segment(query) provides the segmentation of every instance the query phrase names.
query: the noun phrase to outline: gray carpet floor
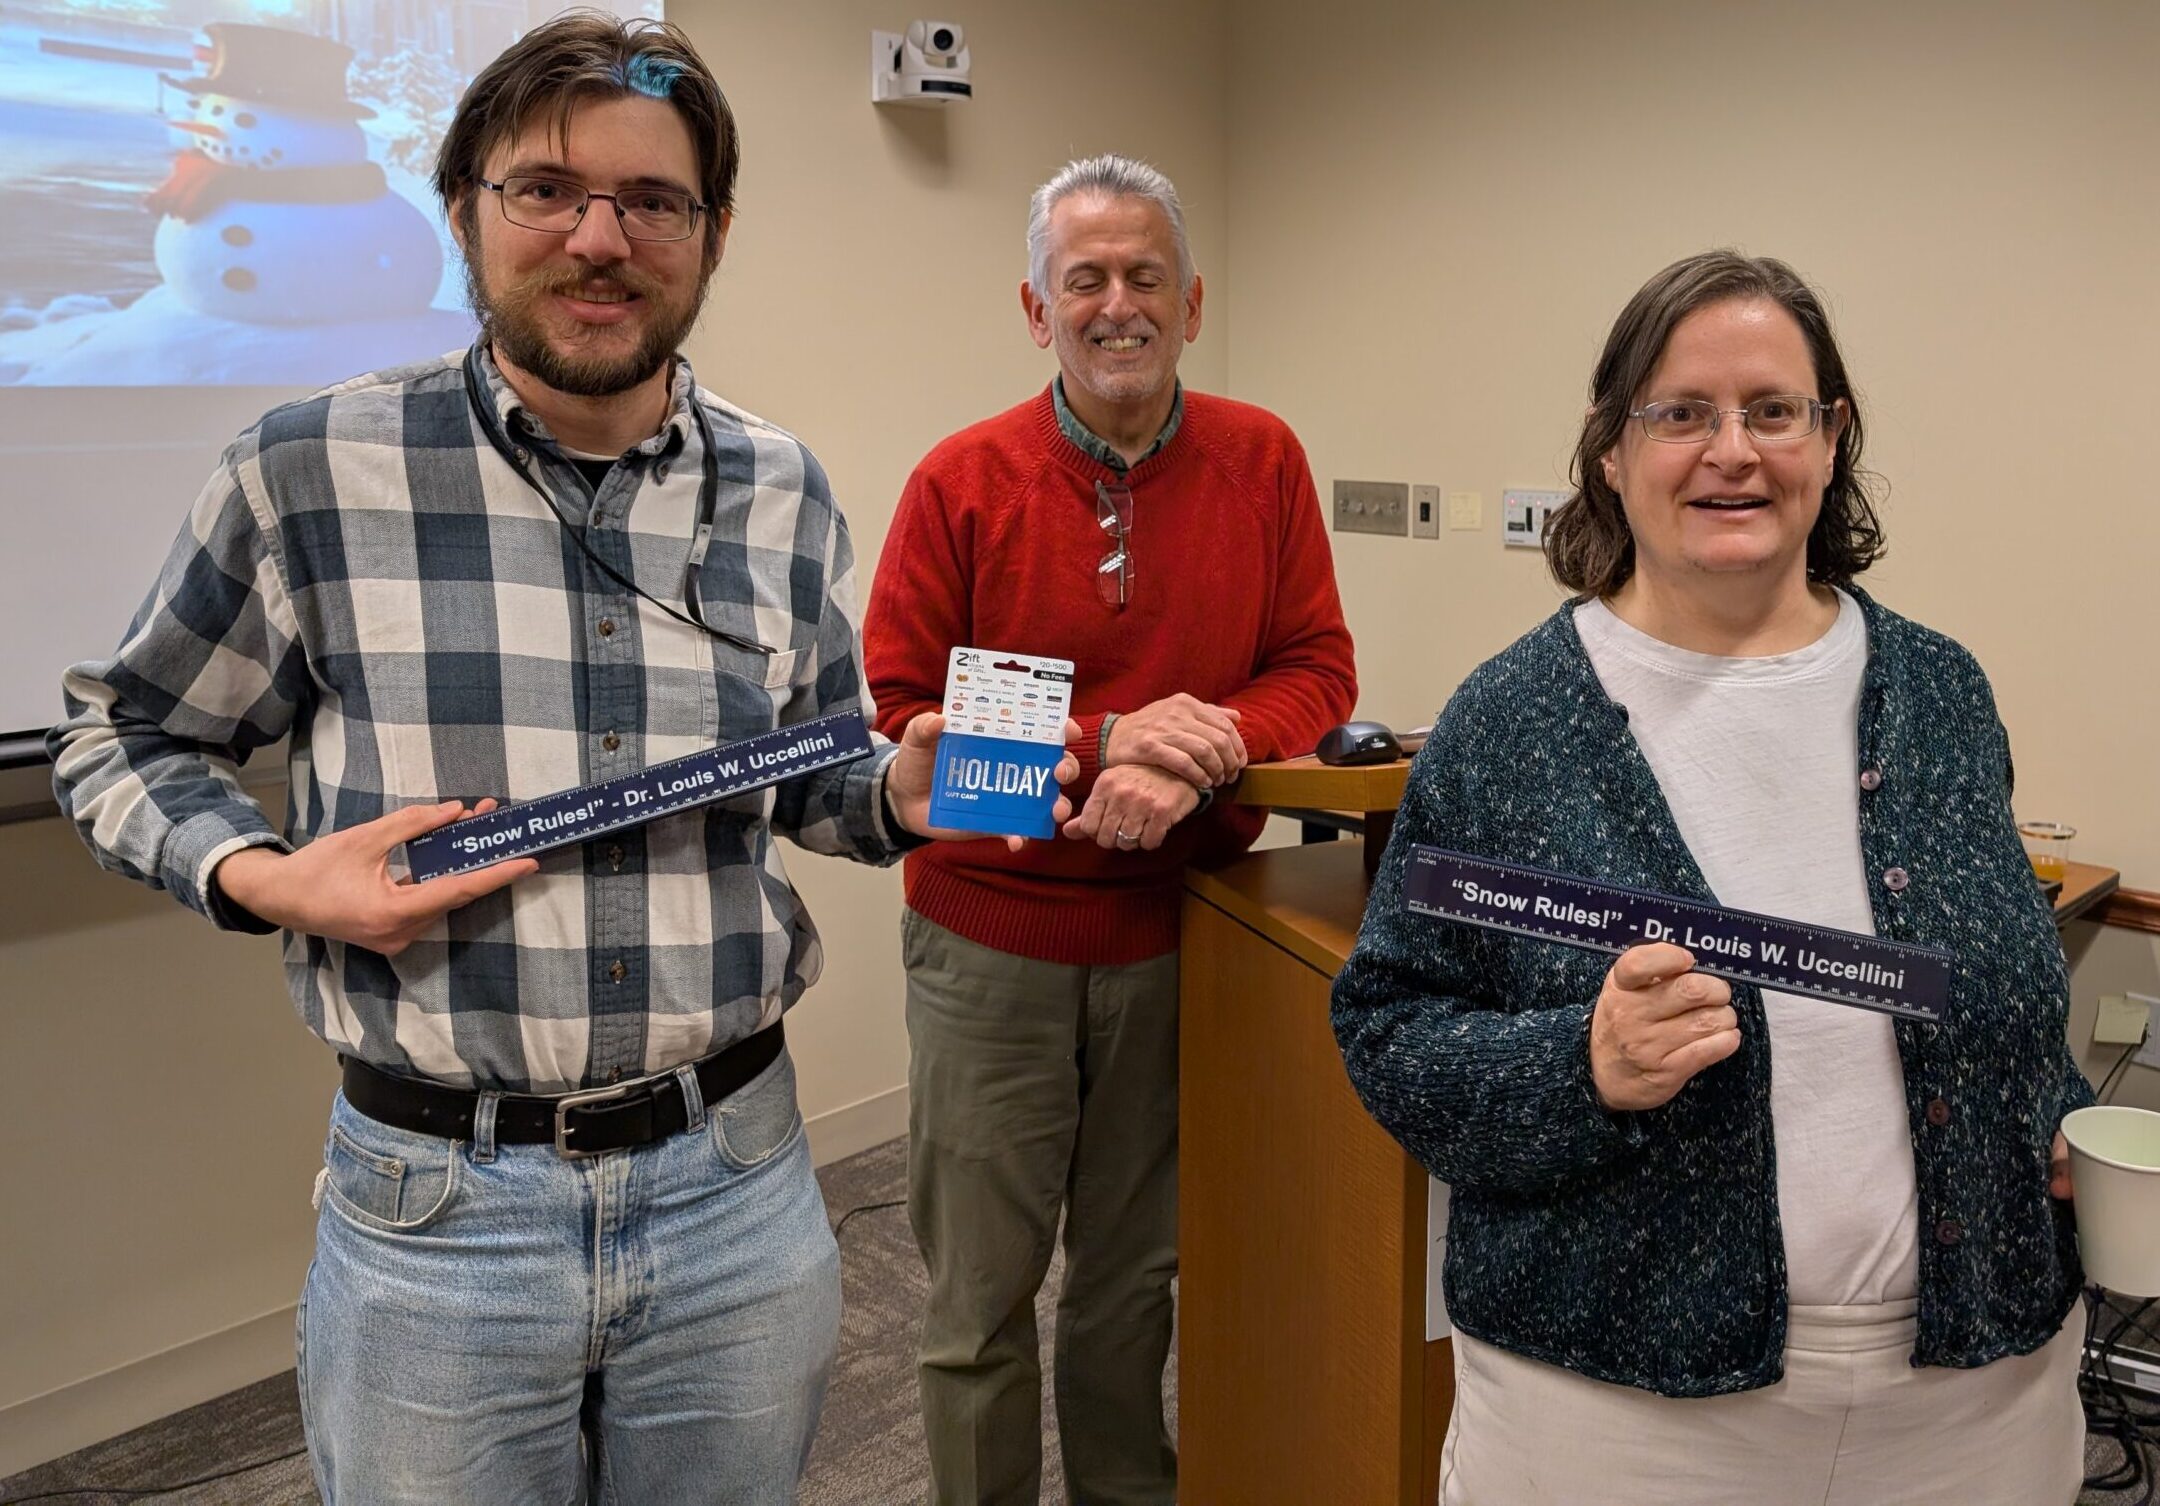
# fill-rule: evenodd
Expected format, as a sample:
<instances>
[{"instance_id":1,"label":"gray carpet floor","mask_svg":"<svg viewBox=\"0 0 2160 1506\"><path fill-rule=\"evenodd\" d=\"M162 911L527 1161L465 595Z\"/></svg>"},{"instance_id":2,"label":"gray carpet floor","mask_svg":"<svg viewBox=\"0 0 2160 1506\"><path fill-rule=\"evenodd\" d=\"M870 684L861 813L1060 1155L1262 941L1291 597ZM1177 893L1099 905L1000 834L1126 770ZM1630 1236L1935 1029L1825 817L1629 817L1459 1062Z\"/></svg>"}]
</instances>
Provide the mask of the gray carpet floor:
<instances>
[{"instance_id":1,"label":"gray carpet floor","mask_svg":"<svg viewBox=\"0 0 2160 1506\"><path fill-rule=\"evenodd\" d=\"M859 1212L840 1234L845 1312L836 1367L800 1499L804 1506L909 1506L925 1498L926 1470L912 1363L926 1283L903 1208ZM293 1376L288 1372L0 1482L0 1506L57 1491L77 1506L98 1506L126 1499L109 1488L138 1491L276 1457L302 1447ZM303 1455L157 1498L173 1506L299 1506L317 1503ZM905 1189L904 1142L896 1141L823 1168L818 1177L836 1223L852 1209L899 1198ZM1043 1503L1063 1500L1055 1417L1045 1386ZM1063 1266L1055 1260L1037 1304L1038 1324L1047 1342ZM2091 1440L2087 1466L2096 1470L2120 1461L2114 1444ZM2136 1495L2087 1492L2079 1506L2134 1506ZM1165 1397L1175 1430L1176 1373L1174 1348Z\"/></svg>"}]
</instances>

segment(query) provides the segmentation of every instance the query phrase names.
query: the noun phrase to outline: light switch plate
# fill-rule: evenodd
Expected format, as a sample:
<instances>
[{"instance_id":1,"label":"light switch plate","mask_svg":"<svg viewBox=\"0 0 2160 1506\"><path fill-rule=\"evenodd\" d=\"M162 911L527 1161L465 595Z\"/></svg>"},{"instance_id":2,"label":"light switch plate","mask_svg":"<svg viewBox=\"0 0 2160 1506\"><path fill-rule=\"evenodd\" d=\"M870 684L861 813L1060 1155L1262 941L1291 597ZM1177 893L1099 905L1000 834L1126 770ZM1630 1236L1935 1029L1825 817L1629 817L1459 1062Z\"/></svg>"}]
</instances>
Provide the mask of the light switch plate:
<instances>
[{"instance_id":1,"label":"light switch plate","mask_svg":"<svg viewBox=\"0 0 2160 1506\"><path fill-rule=\"evenodd\" d=\"M1440 531L1441 489L1436 485L1414 485L1411 491L1412 522L1411 531L1413 537L1437 539Z\"/></svg>"},{"instance_id":2,"label":"light switch plate","mask_svg":"<svg viewBox=\"0 0 2160 1506\"><path fill-rule=\"evenodd\" d=\"M1408 536L1410 520L1409 489L1408 483L1338 480L1333 483L1334 526L1336 530L1393 536Z\"/></svg>"},{"instance_id":3,"label":"light switch plate","mask_svg":"<svg viewBox=\"0 0 2160 1506\"><path fill-rule=\"evenodd\" d=\"M1448 494L1448 528L1458 531L1476 531L1482 529L1482 493L1475 491L1459 491Z\"/></svg>"}]
</instances>

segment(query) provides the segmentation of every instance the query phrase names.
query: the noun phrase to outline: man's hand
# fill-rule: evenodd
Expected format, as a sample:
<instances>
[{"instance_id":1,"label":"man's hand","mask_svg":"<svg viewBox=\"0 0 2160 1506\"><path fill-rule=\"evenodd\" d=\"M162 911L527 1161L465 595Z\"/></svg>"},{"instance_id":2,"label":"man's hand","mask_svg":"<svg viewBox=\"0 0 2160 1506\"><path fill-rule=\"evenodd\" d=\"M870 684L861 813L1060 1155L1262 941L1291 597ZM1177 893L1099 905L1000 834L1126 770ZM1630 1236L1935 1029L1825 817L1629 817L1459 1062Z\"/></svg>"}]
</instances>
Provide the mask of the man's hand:
<instances>
[{"instance_id":1,"label":"man's hand","mask_svg":"<svg viewBox=\"0 0 2160 1506\"><path fill-rule=\"evenodd\" d=\"M2065 1137L2059 1130L2054 1136L2051 1153L2051 1175L2049 1192L2054 1198L2067 1201L2073 1199L2074 1191L2068 1145Z\"/></svg>"},{"instance_id":2,"label":"man's hand","mask_svg":"<svg viewBox=\"0 0 2160 1506\"><path fill-rule=\"evenodd\" d=\"M1097 777L1082 814L1064 823L1065 837L1095 841L1100 847L1124 850L1152 850L1159 848L1174 826L1197 807L1200 795L1192 784L1152 764L1130 764L1107 769Z\"/></svg>"},{"instance_id":3,"label":"man's hand","mask_svg":"<svg viewBox=\"0 0 2160 1506\"><path fill-rule=\"evenodd\" d=\"M1741 1040L1728 982L1692 971L1695 959L1689 951L1668 942L1633 946L1617 958L1606 976L1591 1024L1589 1050L1597 1096L1607 1109L1633 1111L1655 1108L1673 1098L1693 1076L1737 1050Z\"/></svg>"},{"instance_id":4,"label":"man's hand","mask_svg":"<svg viewBox=\"0 0 2160 1506\"><path fill-rule=\"evenodd\" d=\"M885 796L894 819L909 832L938 840L965 841L984 839L985 833L930 827L928 817L937 742L945 727L944 715L928 711L915 716L904 729L898 752L886 768ZM1052 771L1058 785L1067 785L1079 775L1078 759L1068 751ZM1070 800L1060 793L1052 810L1053 825L1064 823L1071 814ZM1022 851L1028 839L1017 835L1002 838L1010 851ZM1064 736L1068 743L1079 735L1078 725L1068 718Z\"/></svg>"},{"instance_id":5,"label":"man's hand","mask_svg":"<svg viewBox=\"0 0 2160 1506\"><path fill-rule=\"evenodd\" d=\"M1249 760L1237 726L1241 713L1235 709L1216 706L1181 692L1119 716L1112 724L1104 759L1106 767L1150 764L1198 788L1221 786L1236 778Z\"/></svg>"},{"instance_id":6,"label":"man's hand","mask_svg":"<svg viewBox=\"0 0 2160 1506\"><path fill-rule=\"evenodd\" d=\"M485 798L469 812L461 801L406 807L366 823L322 836L290 855L265 847L249 847L228 855L213 869L212 882L228 899L263 920L300 933L356 944L387 956L397 954L449 912L538 870L535 858L512 859L478 870L415 883L390 878L387 856L401 844L466 816L489 813L498 802Z\"/></svg>"}]
</instances>

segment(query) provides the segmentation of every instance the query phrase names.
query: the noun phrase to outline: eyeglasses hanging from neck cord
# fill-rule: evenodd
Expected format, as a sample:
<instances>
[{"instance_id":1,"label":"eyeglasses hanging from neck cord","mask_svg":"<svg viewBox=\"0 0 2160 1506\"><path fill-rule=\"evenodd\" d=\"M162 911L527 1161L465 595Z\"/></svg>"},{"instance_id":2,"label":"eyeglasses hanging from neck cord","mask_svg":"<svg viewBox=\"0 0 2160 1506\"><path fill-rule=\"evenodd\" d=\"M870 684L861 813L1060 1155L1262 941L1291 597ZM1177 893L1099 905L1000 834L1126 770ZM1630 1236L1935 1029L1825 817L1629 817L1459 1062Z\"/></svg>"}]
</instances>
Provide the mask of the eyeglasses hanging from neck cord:
<instances>
[{"instance_id":1,"label":"eyeglasses hanging from neck cord","mask_svg":"<svg viewBox=\"0 0 2160 1506\"><path fill-rule=\"evenodd\" d=\"M770 657L776 649L717 627L705 620L699 583L717 511L719 485L715 442L710 420L693 393L688 405L699 430L703 448L698 510L683 588L688 614L655 597L607 562L585 541L583 530L566 518L551 495L528 470L530 454L513 448L500 430L476 371L477 352L467 357L463 372L468 398L491 445L542 501L587 558L614 582L675 619L743 650Z\"/></svg>"}]
</instances>

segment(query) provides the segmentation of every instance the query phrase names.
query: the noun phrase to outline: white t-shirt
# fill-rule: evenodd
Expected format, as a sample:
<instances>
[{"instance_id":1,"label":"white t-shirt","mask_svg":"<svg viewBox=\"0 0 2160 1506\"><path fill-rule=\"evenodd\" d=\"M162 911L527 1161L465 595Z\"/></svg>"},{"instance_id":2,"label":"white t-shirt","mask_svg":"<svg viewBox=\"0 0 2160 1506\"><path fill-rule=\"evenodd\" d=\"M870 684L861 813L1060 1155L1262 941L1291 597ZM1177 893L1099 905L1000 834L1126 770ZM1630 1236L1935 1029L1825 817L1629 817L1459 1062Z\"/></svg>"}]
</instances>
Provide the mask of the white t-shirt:
<instances>
[{"instance_id":1,"label":"white t-shirt","mask_svg":"<svg viewBox=\"0 0 2160 1506\"><path fill-rule=\"evenodd\" d=\"M1840 591L1838 617L1825 636L1795 652L1747 659L1707 655L1676 648L1628 626L1599 601L1578 607L1574 621L1606 693L1629 710L1629 726L1659 784L1685 841L1721 905L1869 934L1874 928L1858 832L1858 707L1867 650L1866 624L1856 602ZM1764 990L1771 1054L1771 1097L1778 1189L1793 1306L1869 1305L1916 1296L1917 1193L1903 1076L1890 1019L1878 1013Z\"/></svg>"}]
</instances>

